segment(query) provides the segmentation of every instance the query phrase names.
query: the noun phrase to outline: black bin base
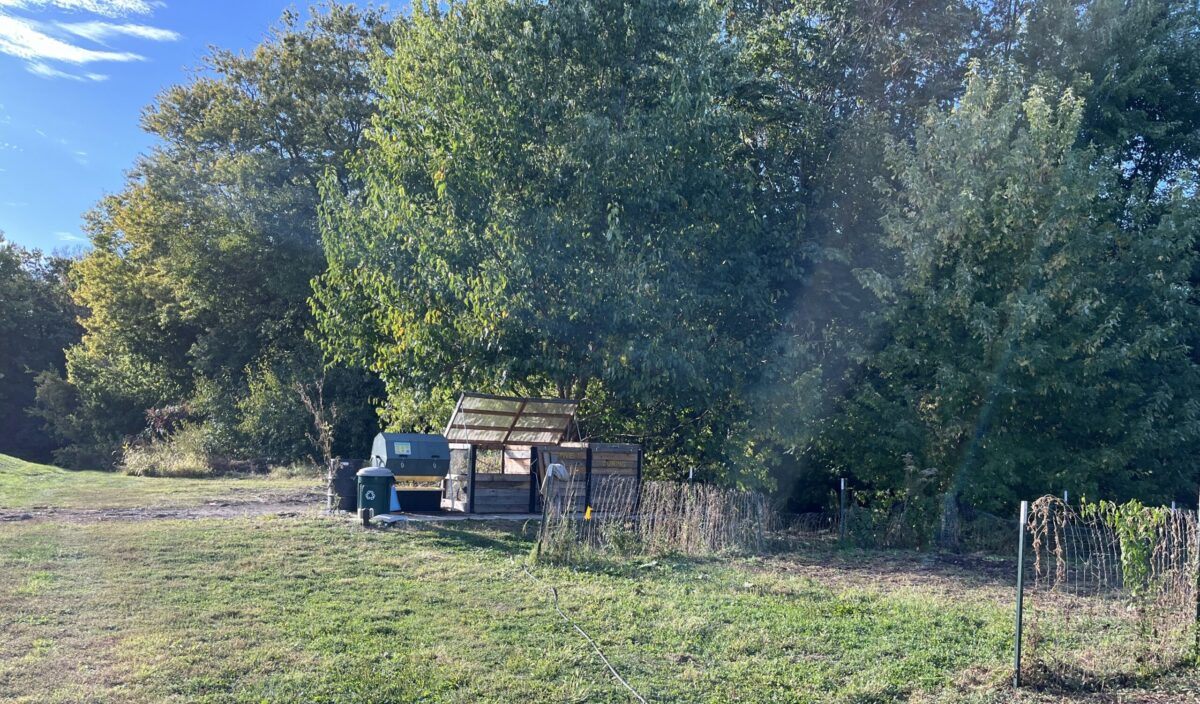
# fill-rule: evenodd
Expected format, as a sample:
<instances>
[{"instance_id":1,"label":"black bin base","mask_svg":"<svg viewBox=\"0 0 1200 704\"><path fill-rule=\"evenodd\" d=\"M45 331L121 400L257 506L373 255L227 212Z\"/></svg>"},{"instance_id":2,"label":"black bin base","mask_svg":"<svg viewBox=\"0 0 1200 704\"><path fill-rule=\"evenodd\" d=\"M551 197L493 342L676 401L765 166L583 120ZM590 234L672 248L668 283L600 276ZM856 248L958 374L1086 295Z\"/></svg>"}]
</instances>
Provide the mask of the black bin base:
<instances>
[{"instance_id":1,"label":"black bin base","mask_svg":"<svg viewBox=\"0 0 1200 704\"><path fill-rule=\"evenodd\" d=\"M397 491L402 512L436 512L441 510L440 500L441 494L441 489L398 489Z\"/></svg>"}]
</instances>

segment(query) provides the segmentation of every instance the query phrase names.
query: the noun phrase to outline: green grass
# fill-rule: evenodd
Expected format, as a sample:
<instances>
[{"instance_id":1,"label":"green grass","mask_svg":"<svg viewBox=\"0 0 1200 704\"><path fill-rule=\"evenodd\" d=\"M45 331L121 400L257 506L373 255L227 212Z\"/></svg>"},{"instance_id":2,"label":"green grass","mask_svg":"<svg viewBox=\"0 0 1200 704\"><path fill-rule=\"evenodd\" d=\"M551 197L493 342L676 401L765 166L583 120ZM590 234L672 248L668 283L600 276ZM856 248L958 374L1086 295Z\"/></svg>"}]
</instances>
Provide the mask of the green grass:
<instances>
[{"instance_id":1,"label":"green grass","mask_svg":"<svg viewBox=\"0 0 1200 704\"><path fill-rule=\"evenodd\" d=\"M554 613L548 593L520 569L532 546L523 524L466 522L387 530L363 530L348 520L311 515L189 520L0 521L0 701L33 703L246 702L631 702L584 641ZM541 565L532 570L543 583L557 587L563 608L599 642L612 662L648 700L656 702L955 702L1066 701L1055 694L1014 696L1005 684L1010 674L1012 591L1007 569L967 564L961 568L920 555L816 548L767 558L673 559L598 564L586 569ZM307 488L312 482L265 479L152 479L94 472L71 472L0 457L0 507L95 507L186 506L288 487ZM1146 685L1169 696L1200 689L1195 673L1185 671ZM1072 701L1097 701L1086 691ZM1144 701L1193 701L1179 697Z\"/></svg>"},{"instance_id":2,"label":"green grass","mask_svg":"<svg viewBox=\"0 0 1200 704\"><path fill-rule=\"evenodd\" d=\"M155 478L128 476L113 472L89 471L71 471L51 466L32 463L0 454L0 509L25 509L41 507L80 509L152 507L187 507L201 505L214 500L250 500L265 492L297 491L316 487L317 478L225 477L206 479Z\"/></svg>"},{"instance_id":3,"label":"green grass","mask_svg":"<svg viewBox=\"0 0 1200 704\"><path fill-rule=\"evenodd\" d=\"M476 523L438 528L367 532L339 519L264 519L128 522L65 526L49 523L9 525L0 534L0 699L33 702L245 702L284 701L334 702L629 701L582 640L553 613L547 594L519 570L530 544L518 532ZM651 700L678 702L873 702L905 700L912 692L944 690L966 669L1002 673L1008 648L1009 612L980 593L949 598L919 589L831 586L752 561L668 561L588 571L540 567L534 573L558 589L564 607L596 638L622 673Z\"/></svg>"}]
</instances>

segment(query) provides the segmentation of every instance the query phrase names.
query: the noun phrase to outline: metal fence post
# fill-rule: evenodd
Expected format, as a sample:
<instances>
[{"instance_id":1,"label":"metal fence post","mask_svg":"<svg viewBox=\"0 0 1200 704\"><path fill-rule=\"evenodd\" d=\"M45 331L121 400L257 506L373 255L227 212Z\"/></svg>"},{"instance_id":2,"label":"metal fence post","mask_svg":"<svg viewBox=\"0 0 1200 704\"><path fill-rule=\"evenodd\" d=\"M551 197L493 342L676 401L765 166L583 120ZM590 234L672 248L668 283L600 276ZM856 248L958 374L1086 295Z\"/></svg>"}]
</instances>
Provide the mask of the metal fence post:
<instances>
[{"instance_id":1,"label":"metal fence post","mask_svg":"<svg viewBox=\"0 0 1200 704\"><path fill-rule=\"evenodd\" d=\"M1028 501L1021 501L1018 534L1016 603L1015 618L1014 665L1014 688L1019 688L1021 684L1021 659L1024 571L1024 555L1026 526L1028 518Z\"/></svg>"},{"instance_id":2,"label":"metal fence post","mask_svg":"<svg viewBox=\"0 0 1200 704\"><path fill-rule=\"evenodd\" d=\"M839 501L839 539L844 540L846 537L846 514L847 508L846 485L846 478L840 478Z\"/></svg>"}]
</instances>

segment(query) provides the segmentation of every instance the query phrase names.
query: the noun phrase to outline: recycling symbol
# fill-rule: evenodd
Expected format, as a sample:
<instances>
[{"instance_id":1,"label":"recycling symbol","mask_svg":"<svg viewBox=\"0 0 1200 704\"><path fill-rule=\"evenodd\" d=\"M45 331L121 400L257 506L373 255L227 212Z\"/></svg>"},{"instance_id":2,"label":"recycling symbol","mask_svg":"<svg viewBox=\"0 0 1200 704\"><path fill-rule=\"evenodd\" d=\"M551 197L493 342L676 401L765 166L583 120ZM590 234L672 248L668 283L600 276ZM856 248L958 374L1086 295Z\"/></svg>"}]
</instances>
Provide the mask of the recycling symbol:
<instances>
[{"instance_id":1,"label":"recycling symbol","mask_svg":"<svg viewBox=\"0 0 1200 704\"><path fill-rule=\"evenodd\" d=\"M376 496L374 490L367 490L364 495L364 498L369 501L374 500Z\"/></svg>"}]
</instances>

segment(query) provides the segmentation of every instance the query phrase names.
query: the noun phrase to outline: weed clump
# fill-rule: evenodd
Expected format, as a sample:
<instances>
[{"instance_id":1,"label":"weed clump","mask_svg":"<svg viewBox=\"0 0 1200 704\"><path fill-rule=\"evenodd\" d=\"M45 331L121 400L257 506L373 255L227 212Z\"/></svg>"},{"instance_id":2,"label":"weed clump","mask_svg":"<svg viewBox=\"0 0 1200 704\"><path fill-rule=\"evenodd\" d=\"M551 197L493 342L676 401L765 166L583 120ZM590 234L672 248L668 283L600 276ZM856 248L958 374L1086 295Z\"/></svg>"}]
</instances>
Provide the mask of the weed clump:
<instances>
[{"instance_id":1,"label":"weed clump","mask_svg":"<svg viewBox=\"0 0 1200 704\"><path fill-rule=\"evenodd\" d=\"M213 455L208 445L207 438L202 426L195 424L185 424L168 436L155 438L137 444L125 443L119 469L126 475L156 477L197 478L213 476L216 472L213 461Z\"/></svg>"}]
</instances>

